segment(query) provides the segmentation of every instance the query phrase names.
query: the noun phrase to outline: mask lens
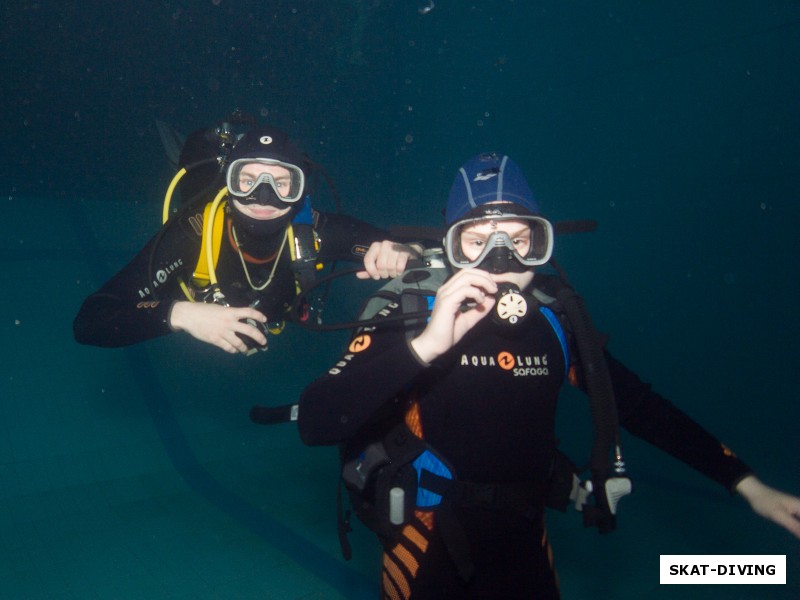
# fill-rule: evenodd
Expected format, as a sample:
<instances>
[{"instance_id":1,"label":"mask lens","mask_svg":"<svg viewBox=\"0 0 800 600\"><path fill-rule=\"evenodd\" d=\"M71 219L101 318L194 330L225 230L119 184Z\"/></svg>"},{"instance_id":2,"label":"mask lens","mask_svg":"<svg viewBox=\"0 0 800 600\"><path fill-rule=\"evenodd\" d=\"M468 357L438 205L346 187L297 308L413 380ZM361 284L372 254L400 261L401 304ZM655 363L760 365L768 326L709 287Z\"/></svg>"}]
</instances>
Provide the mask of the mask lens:
<instances>
[{"instance_id":1,"label":"mask lens","mask_svg":"<svg viewBox=\"0 0 800 600\"><path fill-rule=\"evenodd\" d=\"M546 262L549 260L552 253L553 239L552 225L543 219L538 219L531 222L530 239L530 246L527 258L530 260Z\"/></svg>"},{"instance_id":2,"label":"mask lens","mask_svg":"<svg viewBox=\"0 0 800 600\"><path fill-rule=\"evenodd\" d=\"M505 215L491 218L483 217L460 222L451 227L445 238L446 251L451 264L457 268L478 267L489 257L496 257L501 253L527 268L544 264L551 258L553 243L553 233L551 224L544 218L536 216Z\"/></svg>"},{"instance_id":3,"label":"mask lens","mask_svg":"<svg viewBox=\"0 0 800 600\"><path fill-rule=\"evenodd\" d=\"M253 195L260 186L269 186L282 202L294 203L302 197L304 186L304 178L302 170L297 166L270 159L239 159L230 164L227 174L227 186L230 194L239 198L243 198Z\"/></svg>"}]
</instances>

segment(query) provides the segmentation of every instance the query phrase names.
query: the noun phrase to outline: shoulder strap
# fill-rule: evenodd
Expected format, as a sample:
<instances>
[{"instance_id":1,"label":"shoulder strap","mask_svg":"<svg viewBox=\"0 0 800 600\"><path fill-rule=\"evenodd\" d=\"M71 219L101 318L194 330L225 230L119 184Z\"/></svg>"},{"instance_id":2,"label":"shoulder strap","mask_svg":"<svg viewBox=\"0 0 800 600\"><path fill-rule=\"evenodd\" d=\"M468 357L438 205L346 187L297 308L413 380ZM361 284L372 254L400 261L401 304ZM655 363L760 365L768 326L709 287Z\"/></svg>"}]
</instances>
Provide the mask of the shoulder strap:
<instances>
[{"instance_id":1,"label":"shoulder strap","mask_svg":"<svg viewBox=\"0 0 800 600\"><path fill-rule=\"evenodd\" d=\"M207 259L206 237L205 232L207 227L213 226L213 247L212 249L214 265L215 268L219 257L225 222L225 202L220 202L216 212L211 219L211 211L212 203L207 204L204 210L203 217L203 234L201 237L201 246L197 264L194 270L192 278L192 282L199 287L204 287L209 285L210 281L210 271Z\"/></svg>"},{"instance_id":2,"label":"shoulder strap","mask_svg":"<svg viewBox=\"0 0 800 600\"><path fill-rule=\"evenodd\" d=\"M616 525L616 506L620 498L630 492L631 486L622 455L615 395L604 353L604 340L594 325L584 300L566 281L562 271L557 268L560 276L536 273L534 295L542 305L540 309L548 318L562 341L562 347L567 348L564 334L558 316L563 315L572 332L584 382L589 399L594 432L594 437L590 459L591 480L583 483L586 493L576 496L576 507L584 513L584 526L596 526L602 534L613 530ZM586 495L593 493L594 505L586 504Z\"/></svg>"},{"instance_id":3,"label":"shoulder strap","mask_svg":"<svg viewBox=\"0 0 800 600\"><path fill-rule=\"evenodd\" d=\"M565 362L565 373L569 373L570 363L570 355L566 335L560 321L552 309L546 306L540 306L539 311L548 321L555 333L561 346Z\"/></svg>"},{"instance_id":4,"label":"shoulder strap","mask_svg":"<svg viewBox=\"0 0 800 600\"><path fill-rule=\"evenodd\" d=\"M312 225L301 223L291 223L288 229L288 234L291 241L290 248L291 263L298 287L298 291L310 289L316 278L316 272L323 268L323 264L318 261L319 242L315 231Z\"/></svg>"},{"instance_id":5,"label":"shoulder strap","mask_svg":"<svg viewBox=\"0 0 800 600\"><path fill-rule=\"evenodd\" d=\"M314 214L311 208L310 199L307 195L303 200L303 204L300 210L293 219L289 227L289 237L293 242L290 247L292 269L295 275L299 293L311 288L316 279L316 272L323 268L323 264L318 262L319 248L319 239L314 228Z\"/></svg>"},{"instance_id":6,"label":"shoulder strap","mask_svg":"<svg viewBox=\"0 0 800 600\"><path fill-rule=\"evenodd\" d=\"M577 350L590 403L594 432L594 439L590 458L591 484L587 489L594 494L595 504L582 506L585 526L596 526L602 534L616 528L616 506L620 498L630 492L630 480L627 476L625 463L622 455L616 401L600 335L595 328L584 301L570 286L565 285L557 293L557 298L567 317L574 334Z\"/></svg>"}]
</instances>

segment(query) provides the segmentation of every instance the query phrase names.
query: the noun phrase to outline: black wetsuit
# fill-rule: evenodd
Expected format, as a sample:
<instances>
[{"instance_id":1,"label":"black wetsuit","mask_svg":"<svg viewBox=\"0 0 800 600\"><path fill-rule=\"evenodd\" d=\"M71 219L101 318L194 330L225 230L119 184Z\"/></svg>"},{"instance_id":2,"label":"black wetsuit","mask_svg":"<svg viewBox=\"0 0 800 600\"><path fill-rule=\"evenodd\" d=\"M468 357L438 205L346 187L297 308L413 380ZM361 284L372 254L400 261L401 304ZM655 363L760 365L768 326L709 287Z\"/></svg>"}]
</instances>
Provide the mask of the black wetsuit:
<instances>
[{"instance_id":1,"label":"black wetsuit","mask_svg":"<svg viewBox=\"0 0 800 600\"><path fill-rule=\"evenodd\" d=\"M334 368L311 384L302 394L299 423L301 438L308 444L333 444L346 439L394 406L403 412L411 428L450 462L459 480L491 484L533 481L543 493L532 500L528 515L507 511L457 507L455 513L468 536L475 574L467 584L460 578L436 528L437 514L418 511L396 546L385 547L382 585L385 598L538 598L559 598L557 579L552 567L544 522L544 484L556 451L555 420L557 398L567 374L566 356L550 322L536 311L528 321L511 330L501 330L487 317L471 330L458 345L429 365L422 363L410 347L401 328L385 325L356 338ZM729 489L751 471L715 438L644 383L621 363L606 355L617 398L620 423L624 428L685 462ZM575 352L569 352L571 364L575 367Z\"/></svg>"},{"instance_id":2,"label":"black wetsuit","mask_svg":"<svg viewBox=\"0 0 800 600\"><path fill-rule=\"evenodd\" d=\"M132 261L84 301L73 323L74 337L79 343L105 347L117 347L129 345L170 333L169 315L173 302L187 299L179 286L179 274L189 280L196 265L201 246L201 228L203 207L201 203L197 208L171 220L148 243ZM240 258L231 238L228 215L216 270L220 285L231 306L247 306L257 299L261 302L258 308L272 321L281 321L297 295L288 246L281 251L273 280L262 292L254 291L247 280ZM313 211L314 228L320 240L319 260L325 264L338 260L362 261L364 253L372 242L387 239L388 235L385 231L348 216ZM270 257L278 252L283 234L273 236L267 244L244 239L245 256ZM275 260L248 260L247 267L252 283L257 287L269 279ZM239 241L243 241L243 233L238 233Z\"/></svg>"}]
</instances>

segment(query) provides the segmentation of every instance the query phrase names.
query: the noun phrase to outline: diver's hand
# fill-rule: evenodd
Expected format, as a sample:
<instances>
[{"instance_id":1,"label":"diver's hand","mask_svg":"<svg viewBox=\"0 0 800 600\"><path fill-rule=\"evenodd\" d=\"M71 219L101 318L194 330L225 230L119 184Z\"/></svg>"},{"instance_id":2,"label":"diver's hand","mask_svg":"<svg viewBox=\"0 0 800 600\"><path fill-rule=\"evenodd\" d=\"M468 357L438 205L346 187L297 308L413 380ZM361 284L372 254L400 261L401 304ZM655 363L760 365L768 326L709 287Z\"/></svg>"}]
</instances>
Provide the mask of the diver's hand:
<instances>
[{"instance_id":1,"label":"diver's hand","mask_svg":"<svg viewBox=\"0 0 800 600\"><path fill-rule=\"evenodd\" d=\"M800 539L800 498L782 492L766 485L753 475L749 475L737 484L735 491L747 500L754 512L767 519L783 527Z\"/></svg>"},{"instance_id":2,"label":"diver's hand","mask_svg":"<svg viewBox=\"0 0 800 600\"><path fill-rule=\"evenodd\" d=\"M456 345L464 335L490 312L495 302L494 294L498 291L497 285L487 272L476 269L462 269L437 290L434 308L427 326L419 336L411 340L410 344L420 359L426 362L430 362ZM466 311L463 307L464 302L472 305Z\"/></svg>"},{"instance_id":3,"label":"diver's hand","mask_svg":"<svg viewBox=\"0 0 800 600\"><path fill-rule=\"evenodd\" d=\"M172 306L169 319L169 324L172 329L178 331L185 331L197 339L215 346L229 353L247 353L248 347L236 333L249 337L262 347L267 341L263 333L257 328L241 320L250 319L263 323L267 321L266 316L254 308L244 307L236 308L223 306L216 304L195 303L187 301L178 301Z\"/></svg>"},{"instance_id":4,"label":"diver's hand","mask_svg":"<svg viewBox=\"0 0 800 600\"><path fill-rule=\"evenodd\" d=\"M402 244L388 240L380 242L373 242L364 257L364 271L357 272L357 278L366 279L370 278L375 280L396 277L404 272L410 258L419 258L421 254L414 246Z\"/></svg>"}]
</instances>

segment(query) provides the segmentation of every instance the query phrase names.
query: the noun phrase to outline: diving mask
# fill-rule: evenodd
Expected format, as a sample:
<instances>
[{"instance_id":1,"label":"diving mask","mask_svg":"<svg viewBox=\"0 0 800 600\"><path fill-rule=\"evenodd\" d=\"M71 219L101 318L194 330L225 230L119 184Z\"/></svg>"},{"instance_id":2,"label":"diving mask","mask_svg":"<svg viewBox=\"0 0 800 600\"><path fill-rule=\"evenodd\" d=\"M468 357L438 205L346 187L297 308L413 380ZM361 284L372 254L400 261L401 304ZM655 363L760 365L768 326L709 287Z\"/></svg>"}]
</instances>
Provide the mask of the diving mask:
<instances>
[{"instance_id":1,"label":"diving mask","mask_svg":"<svg viewBox=\"0 0 800 600\"><path fill-rule=\"evenodd\" d=\"M303 171L298 166L273 159L259 158L243 158L232 161L227 172L227 187L230 194L243 204L273 204L277 201L288 203L298 202L303 194L305 181Z\"/></svg>"},{"instance_id":2,"label":"diving mask","mask_svg":"<svg viewBox=\"0 0 800 600\"><path fill-rule=\"evenodd\" d=\"M551 257L553 249L553 228L549 221L539 216L531 215L498 214L482 216L457 222L448 231L444 240L448 261L456 268L480 268L492 273L519 272L547 263Z\"/></svg>"}]
</instances>

